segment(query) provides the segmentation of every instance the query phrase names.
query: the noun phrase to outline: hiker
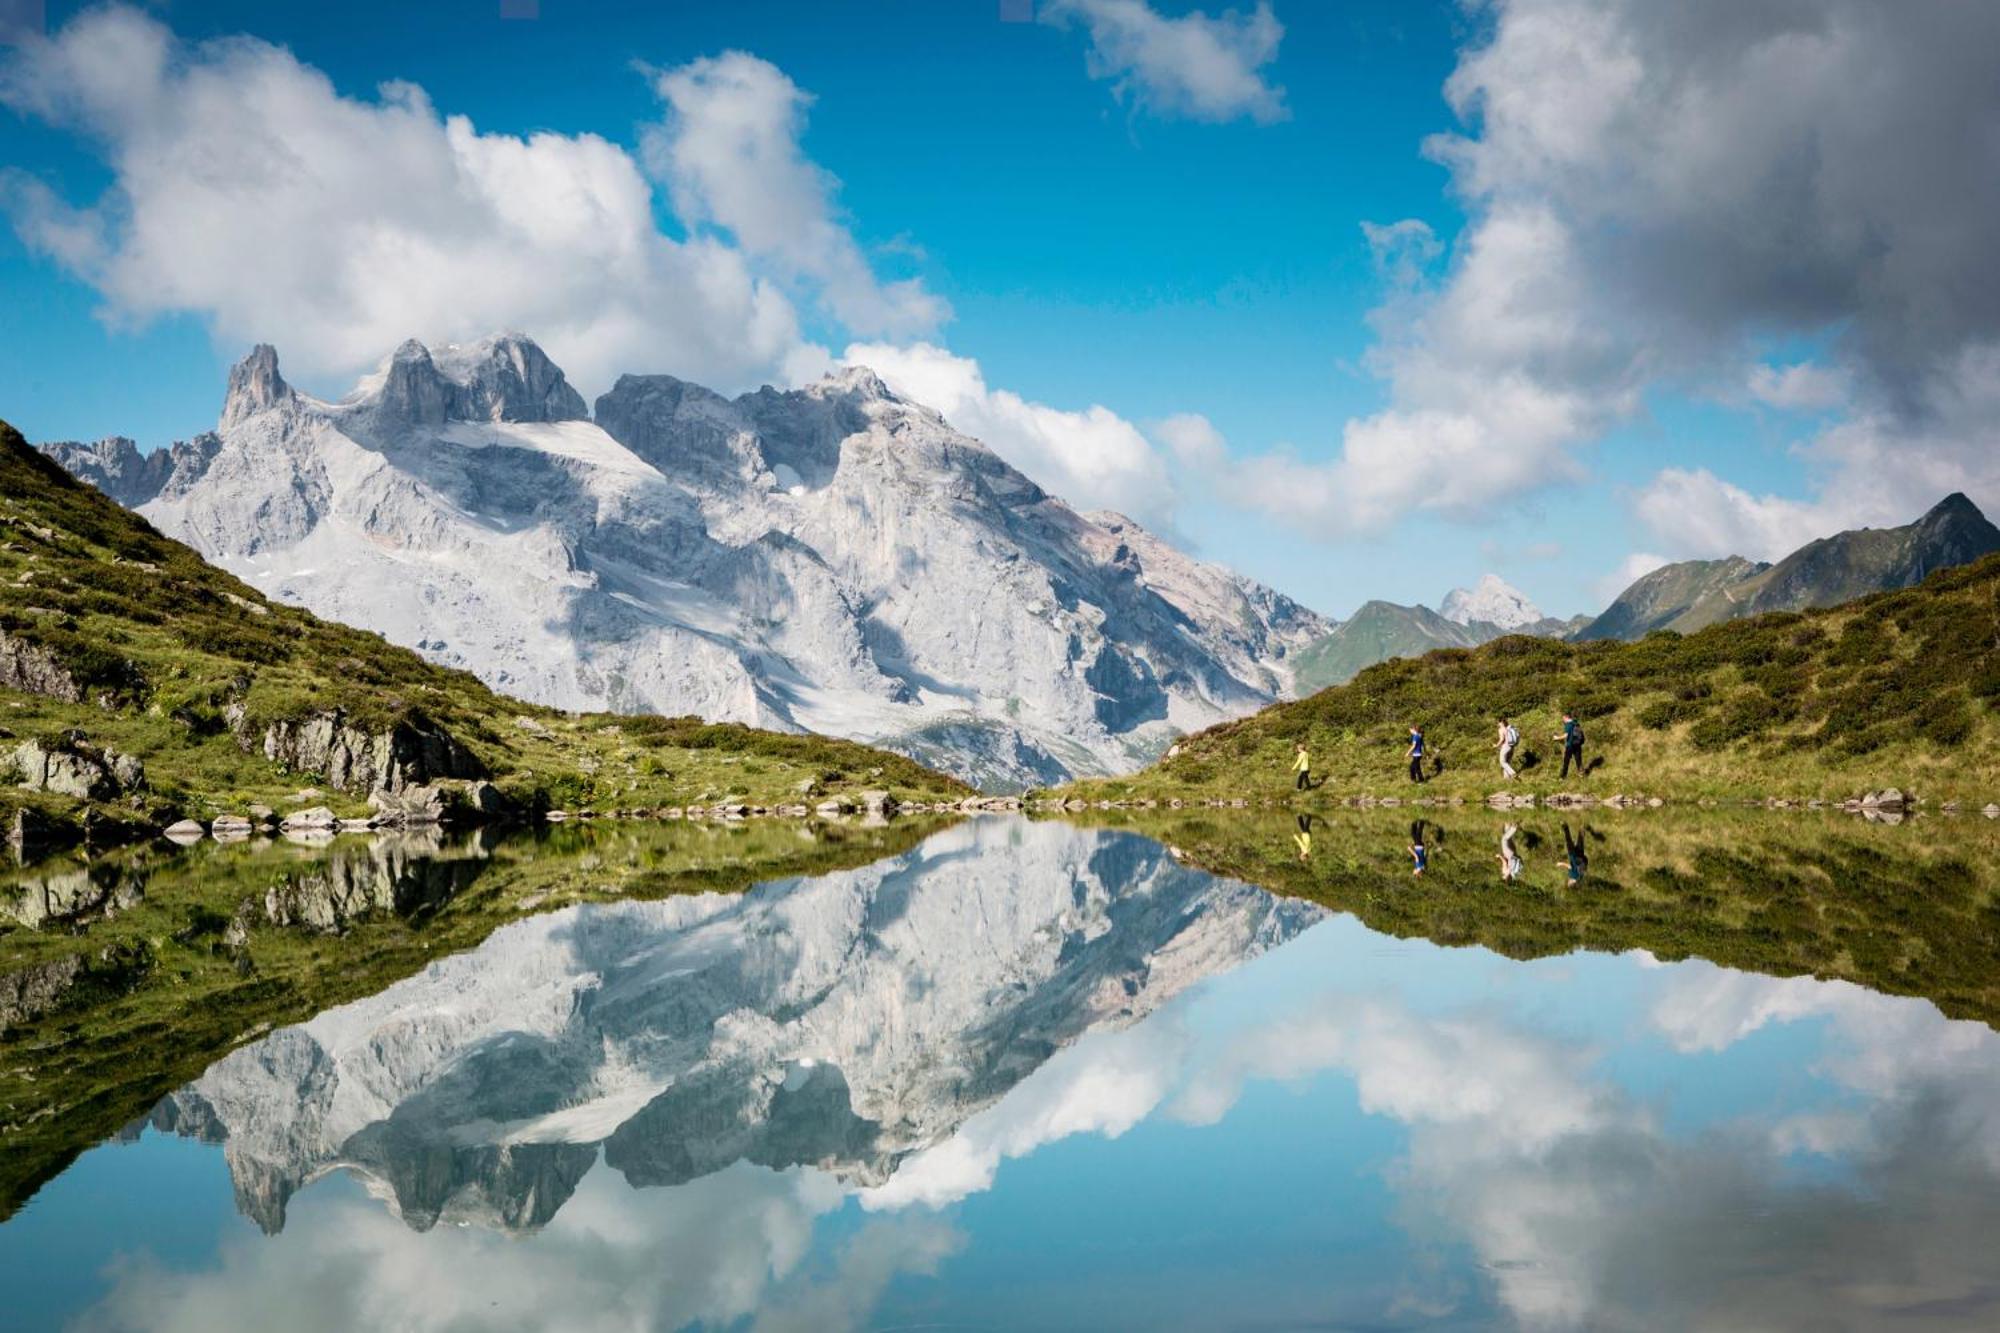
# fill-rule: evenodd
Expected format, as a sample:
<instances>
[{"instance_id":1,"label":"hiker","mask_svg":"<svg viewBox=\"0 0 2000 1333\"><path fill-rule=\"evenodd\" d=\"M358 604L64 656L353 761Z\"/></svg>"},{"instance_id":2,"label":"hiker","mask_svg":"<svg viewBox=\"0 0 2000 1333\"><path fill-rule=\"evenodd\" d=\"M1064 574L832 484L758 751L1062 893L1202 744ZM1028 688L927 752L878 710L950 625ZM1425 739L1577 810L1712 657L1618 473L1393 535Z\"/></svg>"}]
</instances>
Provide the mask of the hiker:
<instances>
[{"instance_id":1,"label":"hiker","mask_svg":"<svg viewBox=\"0 0 2000 1333\"><path fill-rule=\"evenodd\" d=\"M1312 815L1301 813L1296 818L1296 830L1293 836L1294 841L1298 848L1300 861L1304 862L1310 859L1311 849L1311 835Z\"/></svg>"},{"instance_id":2,"label":"hiker","mask_svg":"<svg viewBox=\"0 0 2000 1333\"><path fill-rule=\"evenodd\" d=\"M1504 883L1512 883L1516 882L1523 868L1523 863L1513 844L1513 840L1519 828L1513 823L1507 823L1501 836L1498 857L1501 875Z\"/></svg>"},{"instance_id":3,"label":"hiker","mask_svg":"<svg viewBox=\"0 0 2000 1333\"><path fill-rule=\"evenodd\" d=\"M1425 742L1423 733L1419 727L1411 726L1409 736L1409 747L1407 753L1409 761L1409 773L1411 781L1421 783L1425 780L1423 774L1423 763L1425 755Z\"/></svg>"},{"instance_id":4,"label":"hiker","mask_svg":"<svg viewBox=\"0 0 2000 1333\"><path fill-rule=\"evenodd\" d=\"M1296 743L1296 753L1291 770L1296 774L1295 791L1309 790L1311 786L1310 773L1310 757L1305 742L1301 740Z\"/></svg>"},{"instance_id":5,"label":"hiker","mask_svg":"<svg viewBox=\"0 0 2000 1333\"><path fill-rule=\"evenodd\" d=\"M1503 716L1499 719L1496 743L1500 767L1505 779L1512 780L1518 776L1517 771L1511 763L1511 758L1520 740L1519 732L1511 723L1509 718Z\"/></svg>"},{"instance_id":6,"label":"hiker","mask_svg":"<svg viewBox=\"0 0 2000 1333\"><path fill-rule=\"evenodd\" d=\"M1566 820L1563 824L1563 830L1566 853L1565 861L1558 864L1566 864L1568 886L1572 888L1579 886L1587 873L1588 857L1585 842L1588 832L1587 825L1584 830L1584 836L1573 837L1569 825Z\"/></svg>"},{"instance_id":7,"label":"hiker","mask_svg":"<svg viewBox=\"0 0 2000 1333\"><path fill-rule=\"evenodd\" d=\"M1572 713L1566 711L1563 715L1562 730L1553 738L1563 745L1561 772L1560 777L1564 779L1568 777L1572 760L1575 764L1579 776L1584 776L1584 761L1583 757L1584 735L1582 728Z\"/></svg>"}]
</instances>

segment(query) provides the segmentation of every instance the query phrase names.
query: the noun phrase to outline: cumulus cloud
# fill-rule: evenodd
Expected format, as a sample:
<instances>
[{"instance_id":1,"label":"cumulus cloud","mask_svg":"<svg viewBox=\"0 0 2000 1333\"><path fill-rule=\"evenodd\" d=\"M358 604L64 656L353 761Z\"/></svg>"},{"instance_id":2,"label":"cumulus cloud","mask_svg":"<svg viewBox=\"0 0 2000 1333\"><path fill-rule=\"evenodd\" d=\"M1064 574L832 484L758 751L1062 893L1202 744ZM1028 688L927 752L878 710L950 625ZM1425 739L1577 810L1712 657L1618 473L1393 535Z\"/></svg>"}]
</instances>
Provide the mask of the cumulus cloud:
<instances>
[{"instance_id":1,"label":"cumulus cloud","mask_svg":"<svg viewBox=\"0 0 2000 1333\"><path fill-rule=\"evenodd\" d=\"M1081 509L1111 508L1164 530L1171 527L1176 491L1163 458L1138 428L1102 405L1069 411L1030 401L1011 391L989 388L978 362L929 343L855 343L842 354L848 364L868 366L900 394L939 411L959 430L978 439L1042 485Z\"/></svg>"},{"instance_id":2,"label":"cumulus cloud","mask_svg":"<svg viewBox=\"0 0 2000 1333\"><path fill-rule=\"evenodd\" d=\"M727 386L753 383L813 361L788 286L807 288L856 330L922 330L944 316L944 306L912 283L879 284L832 208L832 183L796 144L808 98L769 64L730 54L656 75L667 118L645 137L647 161L661 171L690 231L680 239L659 230L654 188L632 152L592 134L482 134L467 117L441 113L417 86L392 82L371 98L348 97L284 49L252 38L185 44L151 16L119 7L86 11L49 40L34 39L0 63L0 103L94 141L113 178L102 198L78 208L17 170L0 178L0 196L25 240L97 288L110 318L138 323L162 313L197 312L223 342L279 341L290 368L332 378L367 368L403 339L462 340L503 328L529 329L582 382L603 384L618 370L658 366Z\"/></svg>"},{"instance_id":3,"label":"cumulus cloud","mask_svg":"<svg viewBox=\"0 0 2000 1333\"><path fill-rule=\"evenodd\" d=\"M882 285L832 204L836 181L804 155L799 143L811 98L771 63L739 51L656 73L654 87L670 111L666 121L642 135L642 154L649 169L669 187L677 213L690 225L711 224L728 230L746 253L817 285L829 310L847 327L858 334L904 336L931 331L947 318L946 304L913 280Z\"/></svg>"},{"instance_id":4,"label":"cumulus cloud","mask_svg":"<svg viewBox=\"0 0 2000 1333\"><path fill-rule=\"evenodd\" d=\"M1667 558L1656 553L1643 551L1630 554L1611 571L1596 582L1594 590L1599 600L1608 603L1639 579L1669 563Z\"/></svg>"},{"instance_id":5,"label":"cumulus cloud","mask_svg":"<svg viewBox=\"0 0 2000 1333\"><path fill-rule=\"evenodd\" d=\"M1844 377L1838 372L1812 362L1802 362L1783 366L1760 363L1752 366L1745 385L1753 398L1763 404L1784 410L1806 412L1823 411L1841 405L1845 400L1847 391Z\"/></svg>"},{"instance_id":6,"label":"cumulus cloud","mask_svg":"<svg viewBox=\"0 0 2000 1333\"><path fill-rule=\"evenodd\" d=\"M1470 217L1440 278L1429 282L1423 229L1405 223L1368 232L1390 287L1370 365L1386 382L1390 402L1382 412L1347 424L1335 457L1314 467L1279 458L1255 487L1285 518L1318 531L1376 530L1411 509L1480 513L1512 496L1576 472L1584 447L1641 410L1648 390L1694 388L1842 418L1803 445L1816 524L1842 524L1878 510L1908 518L1952 487L2000 504L2000 273L1990 261L1990 237L2000 233L2000 179L1989 168L2000 103L1987 54L2000 42L2000 8L1964 4L1927 8L1921 21L1872 0L1756 0L1692 8L1632 0L1467 0L1484 20L1444 89L1465 129L1430 140L1426 151L1447 166ZM1696 514L1708 555L1722 537L1795 530L1787 501L1710 490L1704 498L1732 511L1723 521ZM1742 371L1754 345L1786 334L1824 340L1823 362ZM1667 478L1646 511L1655 516L1685 479Z\"/></svg>"},{"instance_id":7,"label":"cumulus cloud","mask_svg":"<svg viewBox=\"0 0 2000 1333\"><path fill-rule=\"evenodd\" d=\"M1215 17L1199 11L1168 18L1144 0L1050 0L1041 8L1044 23L1081 26L1089 37L1087 68L1091 78L1111 81L1115 95L1131 105L1159 115L1214 122L1246 118L1266 125L1286 117L1283 90L1269 82L1263 70L1275 60L1285 30L1266 0L1247 13L1231 9Z\"/></svg>"}]
</instances>

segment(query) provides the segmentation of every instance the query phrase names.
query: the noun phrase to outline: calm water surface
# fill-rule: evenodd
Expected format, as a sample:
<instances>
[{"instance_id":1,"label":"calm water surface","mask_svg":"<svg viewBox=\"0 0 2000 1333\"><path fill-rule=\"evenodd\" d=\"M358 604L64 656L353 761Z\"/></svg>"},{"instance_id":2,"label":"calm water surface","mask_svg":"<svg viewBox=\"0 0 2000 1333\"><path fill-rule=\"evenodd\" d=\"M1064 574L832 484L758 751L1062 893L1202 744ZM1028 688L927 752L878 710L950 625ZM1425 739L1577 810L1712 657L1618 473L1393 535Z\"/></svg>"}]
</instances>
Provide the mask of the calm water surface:
<instances>
[{"instance_id":1,"label":"calm water surface","mask_svg":"<svg viewBox=\"0 0 2000 1333\"><path fill-rule=\"evenodd\" d=\"M0 1323L11 1329L1243 1328L1819 1329L2000 1328L2000 1039L1984 1022L1948 1020L1928 999L1627 952L1574 952L1533 961L1373 933L1354 916L1203 872L1137 834L980 819L870 866L725 893L588 904L526 917L382 990L231 1050L113 1141L88 1149L0 1226ZM1553 835L1496 894L1567 894L1566 843ZM1433 892L1401 874L1399 837L1380 895Z\"/></svg>"}]
</instances>

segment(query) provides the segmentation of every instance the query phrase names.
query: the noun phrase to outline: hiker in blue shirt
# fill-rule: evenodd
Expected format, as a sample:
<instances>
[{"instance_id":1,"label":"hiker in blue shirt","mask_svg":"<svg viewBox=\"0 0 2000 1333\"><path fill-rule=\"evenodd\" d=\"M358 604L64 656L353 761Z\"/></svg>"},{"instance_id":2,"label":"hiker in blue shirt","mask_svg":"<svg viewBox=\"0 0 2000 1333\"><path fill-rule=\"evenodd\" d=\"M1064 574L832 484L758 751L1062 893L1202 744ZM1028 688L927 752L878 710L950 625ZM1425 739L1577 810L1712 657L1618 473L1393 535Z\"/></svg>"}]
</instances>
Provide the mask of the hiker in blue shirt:
<instances>
[{"instance_id":1,"label":"hiker in blue shirt","mask_svg":"<svg viewBox=\"0 0 2000 1333\"><path fill-rule=\"evenodd\" d=\"M1412 877L1422 877L1427 867L1428 851L1423 841L1415 841L1408 848L1413 861Z\"/></svg>"},{"instance_id":2,"label":"hiker in blue shirt","mask_svg":"<svg viewBox=\"0 0 2000 1333\"><path fill-rule=\"evenodd\" d=\"M1409 762L1409 773L1411 781L1419 783L1423 782L1423 763L1425 755L1425 743L1424 736L1420 728L1412 726L1410 730L1408 754Z\"/></svg>"},{"instance_id":3,"label":"hiker in blue shirt","mask_svg":"<svg viewBox=\"0 0 2000 1333\"><path fill-rule=\"evenodd\" d=\"M1567 779L1571 764L1575 763L1579 777L1584 775L1584 761L1583 757L1584 733L1572 713L1566 711L1563 715L1562 731L1554 738L1563 744L1561 773L1559 777Z\"/></svg>"},{"instance_id":4,"label":"hiker in blue shirt","mask_svg":"<svg viewBox=\"0 0 2000 1333\"><path fill-rule=\"evenodd\" d=\"M1586 841L1589 831L1586 825L1581 836L1573 836L1569 825L1566 821L1562 824L1566 854L1565 860L1567 871L1567 885L1572 888L1580 886L1587 873L1588 861Z\"/></svg>"}]
</instances>

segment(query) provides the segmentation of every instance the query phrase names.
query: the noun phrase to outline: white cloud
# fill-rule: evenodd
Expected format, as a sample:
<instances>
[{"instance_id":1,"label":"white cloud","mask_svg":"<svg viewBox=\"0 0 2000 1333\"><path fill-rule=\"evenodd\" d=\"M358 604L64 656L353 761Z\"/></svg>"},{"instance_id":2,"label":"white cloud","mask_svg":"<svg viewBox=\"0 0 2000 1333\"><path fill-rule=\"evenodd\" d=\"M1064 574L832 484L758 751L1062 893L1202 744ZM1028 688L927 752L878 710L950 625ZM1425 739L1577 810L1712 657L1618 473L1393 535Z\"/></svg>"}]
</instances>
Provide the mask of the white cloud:
<instances>
[{"instance_id":1,"label":"white cloud","mask_svg":"<svg viewBox=\"0 0 2000 1333\"><path fill-rule=\"evenodd\" d=\"M1577 471L1587 446L1641 411L1646 392L1695 389L1845 417L1805 447L1814 525L1881 511L1906 519L1954 488L1999 505L2000 285L1993 280L1990 237L2000 231L2000 198L1982 167L2000 124L2000 92L1986 56L2000 40L2000 8L1949 5L1921 24L1871 0L1753 0L1691 12L1646 0L1465 0L1482 21L1445 90L1466 131L1434 138L1426 149L1448 167L1470 217L1441 282L1425 282L1426 231L1408 222L1367 230L1388 290L1370 363L1389 389L1385 410L1347 424L1333 459L1309 464L1280 455L1244 480L1250 499L1309 532L1375 531L1414 509L1473 514ZM1749 534L1801 533L1802 501L1713 495L1723 519L1696 514L1696 525ZM1828 340L1823 361L1743 372L1749 349L1790 334Z\"/></svg>"},{"instance_id":2,"label":"white cloud","mask_svg":"<svg viewBox=\"0 0 2000 1333\"><path fill-rule=\"evenodd\" d=\"M1086 68L1092 78L1111 80L1119 99L1156 114L1218 123L1244 117L1266 125L1286 117L1283 90L1267 81L1263 68L1275 61L1284 31L1267 0L1248 13L1229 10L1213 17L1198 10L1170 19L1143 0L1051 0L1042 6L1042 21L1061 25L1080 24L1091 39Z\"/></svg>"},{"instance_id":3,"label":"white cloud","mask_svg":"<svg viewBox=\"0 0 2000 1333\"><path fill-rule=\"evenodd\" d=\"M1175 493L1164 460L1137 427L1099 404L1079 410L1057 409L987 385L978 363L932 344L857 343L845 349L844 362L869 367L900 394L939 411L957 429L980 440L1044 487L1081 509L1112 508L1149 525L1171 529Z\"/></svg>"},{"instance_id":4,"label":"white cloud","mask_svg":"<svg viewBox=\"0 0 2000 1333\"><path fill-rule=\"evenodd\" d=\"M773 1172L741 1163L678 1188L635 1190L606 1170L591 1170L562 1211L530 1241L477 1227L439 1227L419 1237L371 1200L335 1194L302 1199L283 1235L226 1239L215 1267L176 1270L149 1258L113 1266L108 1295L78 1323L88 1329L194 1330L285 1327L301 1333L353 1328L574 1330L583 1333L749 1322L758 1329L845 1327L864 1320L898 1273L932 1273L963 1241L945 1219L917 1217L868 1221L822 1265L803 1262L815 1247L815 1219L842 1206L842 1190L832 1179L810 1171Z\"/></svg>"},{"instance_id":5,"label":"white cloud","mask_svg":"<svg viewBox=\"0 0 2000 1333\"><path fill-rule=\"evenodd\" d=\"M282 48L248 37L189 45L144 13L119 7L90 11L0 62L0 103L93 140L112 174L112 186L94 205L74 209L20 171L5 174L0 193L25 239L98 289L108 317L137 323L168 312L197 312L224 343L278 342L290 369L329 379L369 368L403 339L466 340L504 327L528 330L584 385L603 385L618 371L657 366L728 387L758 382L812 357L790 297L764 271L817 292L836 317L867 329L918 329L944 316L944 307L913 284L879 285L831 209L832 182L797 149L805 96L763 61L732 55L657 76L670 113L646 139L695 225L728 228L734 244L700 232L679 240L658 229L653 188L630 151L592 134L482 134L467 117L440 114L419 87L387 83L373 99L349 97Z\"/></svg>"},{"instance_id":6,"label":"white cloud","mask_svg":"<svg viewBox=\"0 0 2000 1333\"><path fill-rule=\"evenodd\" d=\"M1644 551L1631 553L1612 571L1595 582L1593 590L1599 601L1607 604L1637 580L1669 563L1667 557Z\"/></svg>"},{"instance_id":7,"label":"white cloud","mask_svg":"<svg viewBox=\"0 0 2000 1333\"><path fill-rule=\"evenodd\" d=\"M1909 521L1890 507L1886 495L1851 497L1852 502L1803 501L1772 495L1757 496L1705 469L1663 469L1634 499L1637 519L1681 558L1715 558L1735 554L1754 559L1775 560L1818 537L1851 527Z\"/></svg>"},{"instance_id":8,"label":"white cloud","mask_svg":"<svg viewBox=\"0 0 2000 1333\"><path fill-rule=\"evenodd\" d=\"M734 51L655 74L655 88L671 112L663 125L649 129L642 138L642 155L649 169L669 187L679 216L690 225L710 224L727 229L749 256L777 264L788 276L810 280L821 289L826 306L850 330L865 335L907 336L932 331L948 317L947 305L913 280L882 285L833 207L834 178L804 156L799 142L810 98L777 67L754 56Z\"/></svg>"},{"instance_id":9,"label":"white cloud","mask_svg":"<svg viewBox=\"0 0 2000 1333\"><path fill-rule=\"evenodd\" d=\"M1752 366L1745 385L1753 398L1766 405L1789 411L1812 412L1824 411L1841 405L1846 400L1847 388L1845 377L1836 371L1812 362L1802 362L1783 366L1760 363Z\"/></svg>"}]
</instances>

